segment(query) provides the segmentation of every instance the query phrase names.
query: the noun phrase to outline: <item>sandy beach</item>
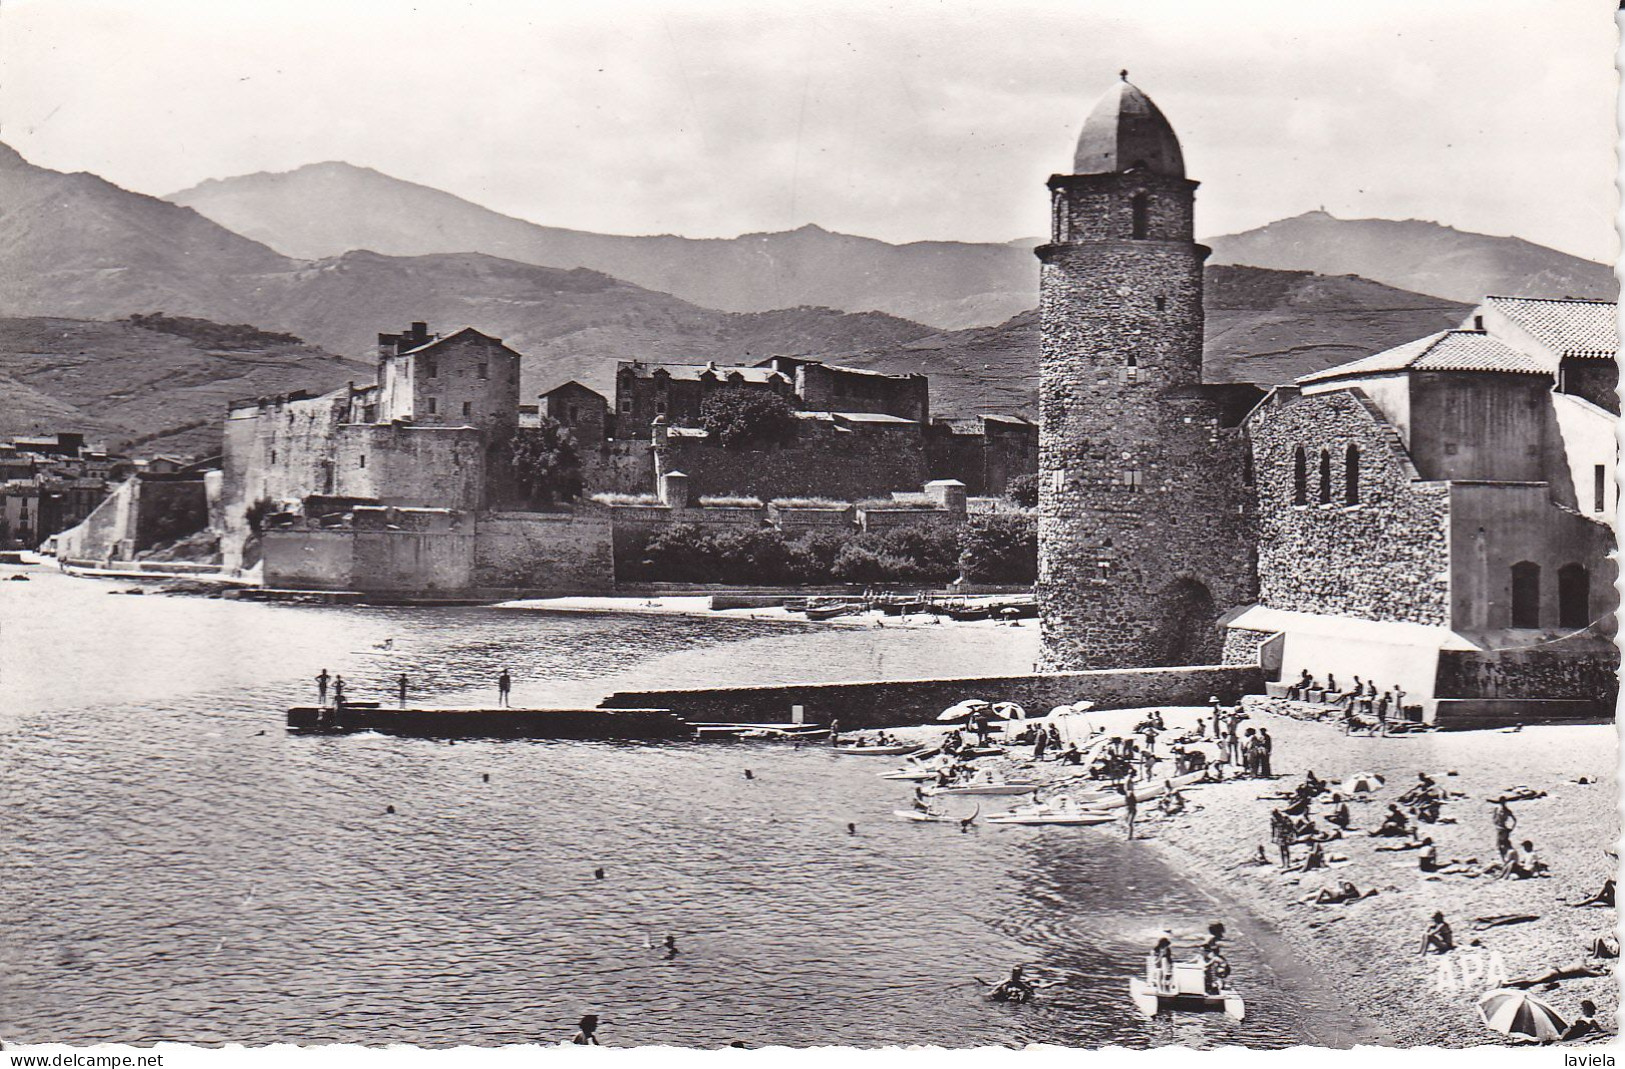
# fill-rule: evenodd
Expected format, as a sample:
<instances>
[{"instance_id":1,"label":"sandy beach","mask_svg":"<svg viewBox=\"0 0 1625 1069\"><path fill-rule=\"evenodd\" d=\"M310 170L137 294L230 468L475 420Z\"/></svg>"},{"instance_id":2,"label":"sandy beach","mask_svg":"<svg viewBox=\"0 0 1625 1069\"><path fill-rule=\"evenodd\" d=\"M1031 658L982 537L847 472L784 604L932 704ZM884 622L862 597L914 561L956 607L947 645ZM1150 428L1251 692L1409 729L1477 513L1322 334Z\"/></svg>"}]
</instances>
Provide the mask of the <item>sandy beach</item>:
<instances>
[{"instance_id":1,"label":"sandy beach","mask_svg":"<svg viewBox=\"0 0 1625 1069\"><path fill-rule=\"evenodd\" d=\"M1592 940L1615 931L1615 910L1569 906L1595 893L1616 869L1606 851L1618 838L1615 785L1617 742L1614 725L1563 726L1381 738L1345 736L1340 726L1259 713L1242 726L1267 727L1274 739L1273 780L1247 779L1204 785L1187 793L1188 811L1174 818L1161 817L1150 802L1142 805L1135 837L1220 897L1242 905L1254 922L1271 930L1304 967L1374 1027L1370 1041L1392 1044L1458 1046L1507 1041L1481 1024L1474 1003L1489 988L1571 963L1609 964L1585 957ZM1391 802L1417 781L1417 772L1426 771L1453 794L1438 824L1421 826L1436 844L1439 858L1496 859L1495 834L1487 798L1524 785L1547 793L1541 798L1512 804L1519 821L1513 840L1531 839L1551 870L1550 879L1500 880L1420 873L1416 851L1378 851L1397 840L1367 837ZM1387 782L1366 801L1351 802L1352 829L1345 837L1325 844L1327 855L1348 860L1309 874L1282 871L1268 833L1270 811L1310 768L1323 779L1340 781L1354 773L1376 773ZM1538 985L1529 989L1569 1020L1585 997L1598 1003L1602 1025L1614 1029L1615 979L1608 975ZM1033 765L1024 746L996 762L1005 772L1058 785L1076 778L1079 770L1047 760ZM1433 911L1442 910L1453 927L1457 949L1446 955L1422 955L1423 935ZM1349 905L1316 905L1301 900L1344 879L1378 894ZM1107 732L1126 735L1148 710L1123 710L1088 714ZM1205 709L1161 710L1173 734L1192 726ZM1532 914L1533 920L1486 927L1479 919ZM1067 832L1123 836L1121 823ZM1258 866L1253 859L1261 843L1272 863ZM1330 806L1315 805L1317 820Z\"/></svg>"}]
</instances>

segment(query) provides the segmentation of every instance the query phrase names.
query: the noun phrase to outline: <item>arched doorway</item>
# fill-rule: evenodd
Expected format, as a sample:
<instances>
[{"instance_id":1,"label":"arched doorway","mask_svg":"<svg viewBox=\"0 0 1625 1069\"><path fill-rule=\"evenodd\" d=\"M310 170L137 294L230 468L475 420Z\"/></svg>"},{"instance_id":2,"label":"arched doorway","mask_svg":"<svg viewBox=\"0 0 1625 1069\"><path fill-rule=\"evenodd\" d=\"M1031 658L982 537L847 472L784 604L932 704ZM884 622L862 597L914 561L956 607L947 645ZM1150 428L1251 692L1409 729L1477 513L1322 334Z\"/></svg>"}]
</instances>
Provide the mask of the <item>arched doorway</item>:
<instances>
[{"instance_id":1,"label":"arched doorway","mask_svg":"<svg viewBox=\"0 0 1625 1069\"><path fill-rule=\"evenodd\" d=\"M1162 666L1218 663L1222 658L1222 637L1218 628L1218 613L1212 594L1204 584L1190 577L1182 577L1165 586L1158 599L1158 618L1161 624L1162 648L1155 660L1155 666Z\"/></svg>"},{"instance_id":2,"label":"arched doorway","mask_svg":"<svg viewBox=\"0 0 1625 1069\"><path fill-rule=\"evenodd\" d=\"M1591 623L1589 587L1589 574L1585 567L1577 563L1570 563L1561 567L1558 572L1559 626L1566 629L1583 629Z\"/></svg>"},{"instance_id":3,"label":"arched doorway","mask_svg":"<svg viewBox=\"0 0 1625 1069\"><path fill-rule=\"evenodd\" d=\"M1540 627L1540 565L1524 560L1511 566L1511 627L1533 629Z\"/></svg>"}]
</instances>

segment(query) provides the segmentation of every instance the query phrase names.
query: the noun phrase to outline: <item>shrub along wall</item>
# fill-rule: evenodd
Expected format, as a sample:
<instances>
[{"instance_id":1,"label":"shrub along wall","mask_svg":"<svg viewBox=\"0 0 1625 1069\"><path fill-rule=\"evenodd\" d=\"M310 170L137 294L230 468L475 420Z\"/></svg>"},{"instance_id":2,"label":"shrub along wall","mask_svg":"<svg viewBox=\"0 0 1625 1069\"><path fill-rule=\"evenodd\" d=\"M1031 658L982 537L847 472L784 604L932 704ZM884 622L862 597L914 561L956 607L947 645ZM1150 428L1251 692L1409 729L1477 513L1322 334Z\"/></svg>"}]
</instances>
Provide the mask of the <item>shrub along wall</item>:
<instances>
[{"instance_id":1,"label":"shrub along wall","mask_svg":"<svg viewBox=\"0 0 1625 1069\"><path fill-rule=\"evenodd\" d=\"M868 531L831 527L784 531L766 527L717 529L689 522L628 530L616 539L616 578L622 582L665 582L800 585L819 583L946 583L963 574L970 582L1031 583L1036 575L1036 541L1031 518L1022 514L977 517L965 525L927 525Z\"/></svg>"}]
</instances>

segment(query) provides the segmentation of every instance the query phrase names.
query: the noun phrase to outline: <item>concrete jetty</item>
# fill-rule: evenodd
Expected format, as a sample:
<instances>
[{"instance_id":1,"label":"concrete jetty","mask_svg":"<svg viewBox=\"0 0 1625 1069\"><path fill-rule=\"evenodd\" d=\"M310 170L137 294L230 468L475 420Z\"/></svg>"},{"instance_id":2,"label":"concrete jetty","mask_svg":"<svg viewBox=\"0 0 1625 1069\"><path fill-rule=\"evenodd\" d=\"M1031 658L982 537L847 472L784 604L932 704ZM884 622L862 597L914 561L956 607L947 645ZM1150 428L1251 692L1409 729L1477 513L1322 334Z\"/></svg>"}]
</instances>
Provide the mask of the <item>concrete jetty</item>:
<instances>
[{"instance_id":1,"label":"concrete jetty","mask_svg":"<svg viewBox=\"0 0 1625 1069\"><path fill-rule=\"evenodd\" d=\"M692 725L669 710L644 708L604 709L390 706L379 702L347 702L341 710L311 706L296 706L288 709L286 721L289 732L317 734L346 734L369 731L392 735L431 738L510 738L623 740L646 739L687 739L696 736Z\"/></svg>"}]
</instances>

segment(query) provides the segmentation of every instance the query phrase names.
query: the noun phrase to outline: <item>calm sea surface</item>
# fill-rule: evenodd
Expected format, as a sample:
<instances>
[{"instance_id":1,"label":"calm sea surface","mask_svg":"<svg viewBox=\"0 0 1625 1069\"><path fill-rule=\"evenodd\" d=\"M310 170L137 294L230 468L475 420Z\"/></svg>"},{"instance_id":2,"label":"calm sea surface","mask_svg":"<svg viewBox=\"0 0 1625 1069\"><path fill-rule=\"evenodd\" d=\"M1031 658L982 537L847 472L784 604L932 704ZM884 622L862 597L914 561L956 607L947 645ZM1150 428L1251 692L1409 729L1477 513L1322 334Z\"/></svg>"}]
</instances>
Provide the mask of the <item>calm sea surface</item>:
<instances>
[{"instance_id":1,"label":"calm sea surface","mask_svg":"<svg viewBox=\"0 0 1625 1069\"><path fill-rule=\"evenodd\" d=\"M1137 848L1091 829L919 826L891 817L907 794L872 761L771 744L441 743L380 737L300 738L283 733L282 709L313 696L309 680L322 666L346 676L352 697L382 696L395 673L410 672L420 701L490 701L503 666L515 675L514 704L572 704L623 687L1022 671L1033 660L1035 632L1013 628L868 631L740 621L539 613L496 608L424 609L302 607L107 593L120 585L33 571L31 583L0 581L0 1038L28 1042L404 1042L431 1046L558 1041L585 1011L601 1014L609 1044L1020 1044L1266 1046L1339 1039L1342 1023L1316 991L1287 990L1245 924ZM1125 987L1160 928L1195 934L1219 915L1229 921L1250 1018L1241 1025L1214 1014L1145 1022L1132 1013ZM987 1003L975 978L995 980L1015 962L1063 983L1026 1008ZM670 959L658 946L669 932L681 951Z\"/></svg>"}]
</instances>

